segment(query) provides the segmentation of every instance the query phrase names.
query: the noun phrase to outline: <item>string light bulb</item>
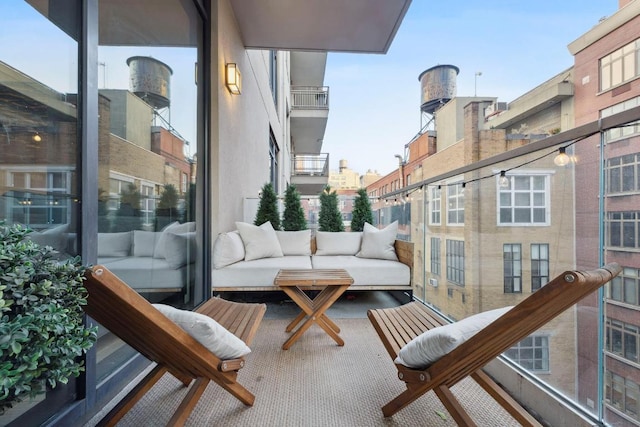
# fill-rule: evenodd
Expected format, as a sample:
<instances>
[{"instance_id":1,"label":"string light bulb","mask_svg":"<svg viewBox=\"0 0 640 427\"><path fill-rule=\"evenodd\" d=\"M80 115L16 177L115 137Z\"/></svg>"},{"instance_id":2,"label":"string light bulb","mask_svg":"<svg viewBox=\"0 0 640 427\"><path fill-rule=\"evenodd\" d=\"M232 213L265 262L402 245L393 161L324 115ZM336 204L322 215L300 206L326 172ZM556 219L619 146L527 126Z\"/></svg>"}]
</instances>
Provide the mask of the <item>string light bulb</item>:
<instances>
[{"instance_id":1,"label":"string light bulb","mask_svg":"<svg viewBox=\"0 0 640 427\"><path fill-rule=\"evenodd\" d=\"M561 167L565 166L570 163L570 158L566 153L566 147L560 147L559 149L559 153L555 156L554 161L555 165Z\"/></svg>"},{"instance_id":2,"label":"string light bulb","mask_svg":"<svg viewBox=\"0 0 640 427\"><path fill-rule=\"evenodd\" d=\"M510 184L509 179L510 178L506 177L506 171L502 170L500 173L500 177L498 181L499 187L502 188L508 188Z\"/></svg>"}]
</instances>

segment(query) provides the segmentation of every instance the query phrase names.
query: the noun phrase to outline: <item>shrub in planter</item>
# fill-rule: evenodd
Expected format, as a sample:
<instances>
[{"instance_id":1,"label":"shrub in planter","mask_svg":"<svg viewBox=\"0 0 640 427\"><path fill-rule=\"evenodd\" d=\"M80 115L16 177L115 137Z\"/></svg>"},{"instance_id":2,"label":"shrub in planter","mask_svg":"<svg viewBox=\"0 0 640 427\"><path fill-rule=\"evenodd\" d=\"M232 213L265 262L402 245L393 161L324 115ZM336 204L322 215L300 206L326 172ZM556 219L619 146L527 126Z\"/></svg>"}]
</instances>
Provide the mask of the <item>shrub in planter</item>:
<instances>
[{"instance_id":1,"label":"shrub in planter","mask_svg":"<svg viewBox=\"0 0 640 427\"><path fill-rule=\"evenodd\" d=\"M49 246L41 246L26 237L31 230L18 225L6 226L0 222L0 414L26 397L33 397L44 392L46 386L55 387L59 383L66 384L71 376L77 377L84 369L81 357L95 342L97 328L84 327L82 306L86 304L87 292L83 285L85 268L78 258L62 261L56 259L57 252Z\"/></svg>"}]
</instances>

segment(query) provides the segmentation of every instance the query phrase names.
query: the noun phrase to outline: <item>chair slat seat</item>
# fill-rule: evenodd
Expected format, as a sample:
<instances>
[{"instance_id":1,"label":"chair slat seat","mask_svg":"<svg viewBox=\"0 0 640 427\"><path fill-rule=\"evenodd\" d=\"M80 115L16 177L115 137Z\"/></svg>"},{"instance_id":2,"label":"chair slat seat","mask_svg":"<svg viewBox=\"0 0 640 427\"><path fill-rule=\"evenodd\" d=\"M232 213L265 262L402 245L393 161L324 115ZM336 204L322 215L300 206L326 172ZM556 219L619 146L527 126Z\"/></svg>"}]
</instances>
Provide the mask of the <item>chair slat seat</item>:
<instances>
[{"instance_id":1,"label":"chair slat seat","mask_svg":"<svg viewBox=\"0 0 640 427\"><path fill-rule=\"evenodd\" d=\"M150 360L158 364L98 425L115 425L138 400L168 371L187 386L193 383L168 425L183 425L210 381L215 382L245 404L251 406L255 399L254 395L237 382L237 371L244 366L244 358L221 360L176 324L161 313L146 300L106 268L100 265L87 270L85 285L88 291L88 302L84 309L87 314ZM200 306L196 311L210 317L250 346L266 311L266 304L237 303L219 298L212 298Z\"/></svg>"},{"instance_id":2,"label":"chair slat seat","mask_svg":"<svg viewBox=\"0 0 640 427\"><path fill-rule=\"evenodd\" d=\"M558 276L451 351L425 369L413 369L396 363L399 378L405 382L407 389L382 408L384 416L391 416L430 390L434 391L459 425L475 425L451 392L449 388L470 375L502 406L517 420L525 426L539 426L540 424L486 374L482 371L483 367L502 353L599 288L620 273L621 267L615 262L593 271L567 271ZM444 318L424 305L415 301L399 307L369 310L368 317L392 360L396 359L401 349L411 340L426 331L448 323Z\"/></svg>"}]
</instances>

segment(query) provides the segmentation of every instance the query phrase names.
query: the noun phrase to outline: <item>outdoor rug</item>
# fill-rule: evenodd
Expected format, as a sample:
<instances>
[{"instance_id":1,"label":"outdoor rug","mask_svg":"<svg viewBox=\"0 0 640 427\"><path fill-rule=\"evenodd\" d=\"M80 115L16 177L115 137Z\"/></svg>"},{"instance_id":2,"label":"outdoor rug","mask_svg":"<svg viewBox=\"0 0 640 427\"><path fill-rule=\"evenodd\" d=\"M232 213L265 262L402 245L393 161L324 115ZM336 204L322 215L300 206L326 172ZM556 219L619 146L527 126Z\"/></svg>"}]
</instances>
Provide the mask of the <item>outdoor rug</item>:
<instances>
[{"instance_id":1,"label":"outdoor rug","mask_svg":"<svg viewBox=\"0 0 640 427\"><path fill-rule=\"evenodd\" d=\"M261 324L245 367L239 371L239 382L256 396L254 407L247 407L213 383L209 385L187 422L187 426L443 426L457 426L433 392L429 392L390 418L383 418L381 407L404 390L404 385L397 377L397 371L368 319L333 319L340 328L345 345L341 348L315 324L289 350L282 351L281 346L290 335L284 331L289 319L265 319ZM117 426L156 426L166 424L186 392L182 384L167 373L132 409ZM519 426L515 420L472 380L466 379L451 389L479 426Z\"/></svg>"}]
</instances>

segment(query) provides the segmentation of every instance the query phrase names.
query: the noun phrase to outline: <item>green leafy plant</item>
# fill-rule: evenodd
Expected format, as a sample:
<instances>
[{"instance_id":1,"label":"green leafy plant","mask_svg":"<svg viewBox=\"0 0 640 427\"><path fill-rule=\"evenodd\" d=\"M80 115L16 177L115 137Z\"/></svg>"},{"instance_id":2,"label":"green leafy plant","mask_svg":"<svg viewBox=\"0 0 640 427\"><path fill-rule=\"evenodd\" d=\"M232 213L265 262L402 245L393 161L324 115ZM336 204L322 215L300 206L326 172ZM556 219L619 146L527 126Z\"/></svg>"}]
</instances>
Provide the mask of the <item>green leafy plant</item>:
<instances>
[{"instance_id":1,"label":"green leafy plant","mask_svg":"<svg viewBox=\"0 0 640 427\"><path fill-rule=\"evenodd\" d=\"M341 214L338 207L338 199L337 192L327 185L324 190L320 195L319 227L319 231L326 231L337 232L344 231L344 227Z\"/></svg>"},{"instance_id":2,"label":"green leafy plant","mask_svg":"<svg viewBox=\"0 0 640 427\"><path fill-rule=\"evenodd\" d=\"M366 189L362 188L357 191L357 195L354 201L354 208L352 214L351 227L351 231L363 231L364 225L366 223L373 224L373 216L370 202L367 194Z\"/></svg>"},{"instance_id":3,"label":"green leafy plant","mask_svg":"<svg viewBox=\"0 0 640 427\"><path fill-rule=\"evenodd\" d=\"M300 194L294 184L289 184L285 192L284 209L282 225L285 231L292 231L307 230L307 225L304 210L302 207L300 199Z\"/></svg>"},{"instance_id":4,"label":"green leafy plant","mask_svg":"<svg viewBox=\"0 0 640 427\"><path fill-rule=\"evenodd\" d=\"M260 226L269 220L275 230L280 230L281 226L280 217L277 204L277 196L271 183L267 183L262 187L258 209L254 223L254 225Z\"/></svg>"},{"instance_id":5,"label":"green leafy plant","mask_svg":"<svg viewBox=\"0 0 640 427\"><path fill-rule=\"evenodd\" d=\"M85 268L78 257L63 261L55 260L56 251L50 246L41 246L26 237L31 230L19 225L7 226L0 222L0 414L26 397L33 397L44 392L47 385L53 388L59 383L66 384L71 376L77 377L84 368L80 356L91 348L97 338L97 328L88 328L84 326L82 306L86 304L87 292L83 285Z\"/></svg>"}]
</instances>

